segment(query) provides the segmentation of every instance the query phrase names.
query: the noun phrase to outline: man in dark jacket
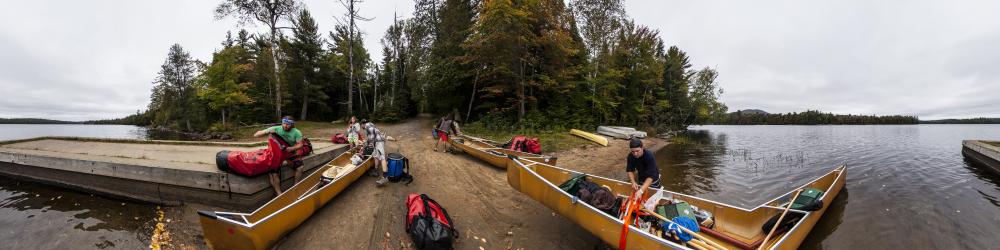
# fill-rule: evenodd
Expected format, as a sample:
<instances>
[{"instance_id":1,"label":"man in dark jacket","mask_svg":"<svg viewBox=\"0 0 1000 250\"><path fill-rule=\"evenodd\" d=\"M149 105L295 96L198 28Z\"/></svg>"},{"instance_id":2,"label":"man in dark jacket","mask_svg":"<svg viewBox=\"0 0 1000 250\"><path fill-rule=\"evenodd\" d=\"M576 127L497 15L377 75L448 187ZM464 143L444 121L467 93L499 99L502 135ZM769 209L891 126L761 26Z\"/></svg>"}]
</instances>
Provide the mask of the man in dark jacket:
<instances>
[{"instance_id":1,"label":"man in dark jacket","mask_svg":"<svg viewBox=\"0 0 1000 250\"><path fill-rule=\"evenodd\" d=\"M659 172L654 155L652 152L644 148L640 139L634 138L629 141L629 147L630 151L627 157L627 164L626 168L632 188L636 191L640 191L644 194L650 188L660 188L660 179Z\"/></svg>"}]
</instances>

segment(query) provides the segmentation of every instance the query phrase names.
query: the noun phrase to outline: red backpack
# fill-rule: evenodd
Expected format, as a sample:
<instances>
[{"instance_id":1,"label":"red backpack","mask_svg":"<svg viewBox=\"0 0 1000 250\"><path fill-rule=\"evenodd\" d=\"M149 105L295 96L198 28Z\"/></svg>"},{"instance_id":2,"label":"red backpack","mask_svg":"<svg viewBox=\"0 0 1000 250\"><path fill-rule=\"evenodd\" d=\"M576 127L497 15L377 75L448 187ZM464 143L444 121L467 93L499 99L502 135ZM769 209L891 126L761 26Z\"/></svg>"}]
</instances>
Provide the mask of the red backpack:
<instances>
[{"instance_id":1,"label":"red backpack","mask_svg":"<svg viewBox=\"0 0 1000 250\"><path fill-rule=\"evenodd\" d=\"M538 138L529 138L523 135L517 135L512 138L508 143L504 145L504 148L511 150L536 154L541 154L541 146Z\"/></svg>"},{"instance_id":2,"label":"red backpack","mask_svg":"<svg viewBox=\"0 0 1000 250\"><path fill-rule=\"evenodd\" d=\"M515 135L506 145L505 143L504 148L511 150L519 151L523 151L525 141L527 140L527 137L523 135Z\"/></svg>"},{"instance_id":3,"label":"red backpack","mask_svg":"<svg viewBox=\"0 0 1000 250\"><path fill-rule=\"evenodd\" d=\"M425 194L409 194L406 202L407 208L406 229L417 249L452 249L452 245L455 239L458 238L458 232L455 230L453 222L445 209L438 203Z\"/></svg>"},{"instance_id":4,"label":"red backpack","mask_svg":"<svg viewBox=\"0 0 1000 250\"><path fill-rule=\"evenodd\" d=\"M332 137L331 138L331 142L335 144L348 144L348 140L346 136L342 133L338 133Z\"/></svg>"},{"instance_id":5,"label":"red backpack","mask_svg":"<svg viewBox=\"0 0 1000 250\"><path fill-rule=\"evenodd\" d=\"M534 154L541 154L541 147L540 142L538 138L528 138L524 143L524 150L522 151Z\"/></svg>"}]
</instances>

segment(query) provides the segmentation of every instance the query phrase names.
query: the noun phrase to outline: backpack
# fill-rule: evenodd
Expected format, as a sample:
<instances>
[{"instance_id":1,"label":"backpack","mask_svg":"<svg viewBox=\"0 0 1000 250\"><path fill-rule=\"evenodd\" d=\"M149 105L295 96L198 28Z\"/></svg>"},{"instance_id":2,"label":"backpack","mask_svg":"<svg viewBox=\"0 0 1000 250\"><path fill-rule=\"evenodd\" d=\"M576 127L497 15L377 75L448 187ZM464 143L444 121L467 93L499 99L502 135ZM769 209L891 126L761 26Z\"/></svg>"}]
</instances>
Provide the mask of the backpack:
<instances>
[{"instance_id":1,"label":"backpack","mask_svg":"<svg viewBox=\"0 0 1000 250\"><path fill-rule=\"evenodd\" d=\"M507 143L502 146L507 149L517 151L523 151L524 145L524 144L527 139L528 138L523 135L516 135Z\"/></svg>"},{"instance_id":2,"label":"backpack","mask_svg":"<svg viewBox=\"0 0 1000 250\"><path fill-rule=\"evenodd\" d=\"M331 142L335 144L348 144L348 140L346 136L342 133L338 133L332 137L331 138Z\"/></svg>"},{"instance_id":3,"label":"backpack","mask_svg":"<svg viewBox=\"0 0 1000 250\"><path fill-rule=\"evenodd\" d=\"M455 230L453 221L443 207L425 194L409 194L406 202L407 208L406 229L417 249L452 249L454 240L459 236L457 230Z\"/></svg>"},{"instance_id":4,"label":"backpack","mask_svg":"<svg viewBox=\"0 0 1000 250\"><path fill-rule=\"evenodd\" d=\"M522 152L526 152L534 154L541 154L541 147L540 142L538 138L528 138L524 143L524 151Z\"/></svg>"},{"instance_id":5,"label":"backpack","mask_svg":"<svg viewBox=\"0 0 1000 250\"><path fill-rule=\"evenodd\" d=\"M409 172L409 159L398 153L389 153L387 156L387 171L383 174L389 181L394 182L398 182L405 179L407 180L406 184L412 183L413 179Z\"/></svg>"}]
</instances>

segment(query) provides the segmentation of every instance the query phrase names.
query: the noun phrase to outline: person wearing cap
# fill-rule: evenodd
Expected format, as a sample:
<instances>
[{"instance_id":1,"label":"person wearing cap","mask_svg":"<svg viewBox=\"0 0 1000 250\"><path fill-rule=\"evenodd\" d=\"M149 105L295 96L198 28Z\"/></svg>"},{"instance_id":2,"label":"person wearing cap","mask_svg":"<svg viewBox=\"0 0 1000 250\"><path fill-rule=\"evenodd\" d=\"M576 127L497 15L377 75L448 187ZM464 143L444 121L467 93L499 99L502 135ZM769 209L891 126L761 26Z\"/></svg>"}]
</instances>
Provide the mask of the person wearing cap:
<instances>
[{"instance_id":1,"label":"person wearing cap","mask_svg":"<svg viewBox=\"0 0 1000 250\"><path fill-rule=\"evenodd\" d=\"M374 124L363 119L361 123L365 133L358 134L364 136L361 139L361 144L365 145L372 146L373 150L371 156L376 159L376 163L381 167L376 167L376 169L380 169L383 173L387 172L387 161L384 146L386 139L386 135L376 128ZM375 182L379 186L384 186L389 180L384 176L380 174L380 178Z\"/></svg>"},{"instance_id":2,"label":"person wearing cap","mask_svg":"<svg viewBox=\"0 0 1000 250\"><path fill-rule=\"evenodd\" d=\"M631 185L634 191L639 191L644 193L650 188L660 188L660 181L659 170L653 153L643 147L641 139L634 138L629 141L629 153L627 157L627 163L626 170L628 174Z\"/></svg>"},{"instance_id":3,"label":"person wearing cap","mask_svg":"<svg viewBox=\"0 0 1000 250\"><path fill-rule=\"evenodd\" d=\"M286 116L281 119L281 125L271 127L258 131L254 135L254 137L259 137L271 134L276 134L281 138L289 145L295 145L284 149L284 151L288 153L295 152L304 146L303 137L300 131L294 127L294 121L291 116ZM297 183L302 175L304 170L301 156L296 154L287 159L294 171L294 183ZM277 194L281 194L279 168L269 174L270 183L275 190Z\"/></svg>"}]
</instances>

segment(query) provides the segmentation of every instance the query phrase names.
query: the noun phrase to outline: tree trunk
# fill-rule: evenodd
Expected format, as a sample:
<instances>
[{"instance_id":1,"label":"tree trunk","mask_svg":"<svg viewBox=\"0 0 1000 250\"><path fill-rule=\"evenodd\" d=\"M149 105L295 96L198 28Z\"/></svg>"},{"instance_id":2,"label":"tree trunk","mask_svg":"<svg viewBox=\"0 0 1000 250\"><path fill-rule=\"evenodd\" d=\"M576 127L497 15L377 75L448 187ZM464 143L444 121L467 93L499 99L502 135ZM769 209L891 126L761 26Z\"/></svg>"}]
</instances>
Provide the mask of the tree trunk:
<instances>
[{"instance_id":1,"label":"tree trunk","mask_svg":"<svg viewBox=\"0 0 1000 250\"><path fill-rule=\"evenodd\" d=\"M353 36L355 12L354 9L354 0L348 0L349 4L349 13L350 18L349 25L349 39L348 43L349 51L349 70L348 93L348 115L354 115L353 104L353 90L354 74L353 53L354 41Z\"/></svg>"},{"instance_id":2,"label":"tree trunk","mask_svg":"<svg viewBox=\"0 0 1000 250\"><path fill-rule=\"evenodd\" d=\"M471 114L471 109L473 105L473 103L475 99L475 95L477 87L479 75L479 70L477 70L474 79L474 85L471 92L470 97L470 102L468 106L467 114L466 119L465 121L468 122L470 118Z\"/></svg>"},{"instance_id":3,"label":"tree trunk","mask_svg":"<svg viewBox=\"0 0 1000 250\"><path fill-rule=\"evenodd\" d=\"M271 32L270 36L271 44L271 55L273 62L274 75L275 83L275 98L276 115L279 119L282 114L282 99L280 79L279 66L277 57L278 49L277 43L275 35L277 29L276 24L272 23L270 24Z\"/></svg>"},{"instance_id":4,"label":"tree trunk","mask_svg":"<svg viewBox=\"0 0 1000 250\"><path fill-rule=\"evenodd\" d=\"M303 97L303 99L301 113L299 119L303 120L303 121L307 119L307 107L309 100L308 95L307 95Z\"/></svg>"},{"instance_id":5,"label":"tree trunk","mask_svg":"<svg viewBox=\"0 0 1000 250\"><path fill-rule=\"evenodd\" d=\"M222 111L222 124L224 128L226 124L226 110L224 109L220 110Z\"/></svg>"},{"instance_id":6,"label":"tree trunk","mask_svg":"<svg viewBox=\"0 0 1000 250\"><path fill-rule=\"evenodd\" d=\"M524 71L524 63L523 61L519 63L519 86L517 91L517 95L519 100L518 121L519 124L522 123L525 113L525 94ZM523 127L523 123L521 126Z\"/></svg>"}]
</instances>

